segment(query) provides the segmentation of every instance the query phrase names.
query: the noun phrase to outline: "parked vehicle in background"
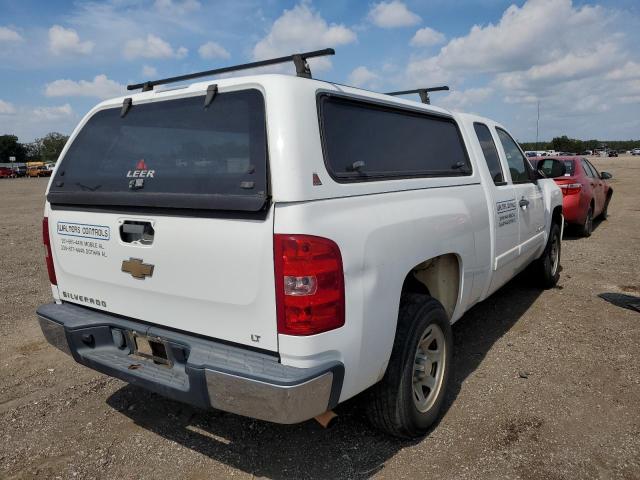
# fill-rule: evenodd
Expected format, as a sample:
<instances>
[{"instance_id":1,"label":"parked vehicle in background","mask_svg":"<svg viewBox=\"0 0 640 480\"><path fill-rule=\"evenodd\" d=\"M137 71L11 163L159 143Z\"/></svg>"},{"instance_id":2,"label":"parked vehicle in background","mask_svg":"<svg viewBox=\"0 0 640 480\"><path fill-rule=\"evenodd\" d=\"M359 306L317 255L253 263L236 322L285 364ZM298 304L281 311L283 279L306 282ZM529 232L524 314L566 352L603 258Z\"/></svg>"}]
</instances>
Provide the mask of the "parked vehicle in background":
<instances>
[{"instance_id":1,"label":"parked vehicle in background","mask_svg":"<svg viewBox=\"0 0 640 480\"><path fill-rule=\"evenodd\" d=\"M599 216L604 220L608 214L608 208L613 192L606 180L613 178L609 172L599 172L585 157L557 157L565 163L566 175L554 179L563 192L563 214L567 223L578 227L581 235L586 237L590 236L593 229L593 219ZM550 174L552 165L546 160L534 160L537 169Z\"/></svg>"},{"instance_id":2,"label":"parked vehicle in background","mask_svg":"<svg viewBox=\"0 0 640 480\"><path fill-rule=\"evenodd\" d=\"M529 157L544 157L549 156L548 152L546 151L528 151L524 153Z\"/></svg>"},{"instance_id":3,"label":"parked vehicle in background","mask_svg":"<svg viewBox=\"0 0 640 480\"><path fill-rule=\"evenodd\" d=\"M640 155L640 148L636 148L631 151L631 154L634 156Z\"/></svg>"},{"instance_id":4,"label":"parked vehicle in background","mask_svg":"<svg viewBox=\"0 0 640 480\"><path fill-rule=\"evenodd\" d=\"M27 173L27 169L26 165L22 164L21 165L17 165L13 166L13 170L15 174L16 177L25 177Z\"/></svg>"},{"instance_id":5,"label":"parked vehicle in background","mask_svg":"<svg viewBox=\"0 0 640 480\"><path fill-rule=\"evenodd\" d=\"M615 150L610 150L608 153L608 157L618 157L618 152Z\"/></svg>"},{"instance_id":6,"label":"parked vehicle in background","mask_svg":"<svg viewBox=\"0 0 640 480\"><path fill-rule=\"evenodd\" d=\"M26 172L26 166L24 163L16 162L6 162L4 163L0 163L0 168L6 168L12 171L14 177L20 177L25 176Z\"/></svg>"},{"instance_id":7,"label":"parked vehicle in background","mask_svg":"<svg viewBox=\"0 0 640 480\"><path fill-rule=\"evenodd\" d=\"M39 166L31 166L27 167L26 174L29 177L50 177L53 171L43 164Z\"/></svg>"},{"instance_id":8,"label":"parked vehicle in background","mask_svg":"<svg viewBox=\"0 0 640 480\"><path fill-rule=\"evenodd\" d=\"M0 167L0 178L14 178L16 175L13 169L8 167Z\"/></svg>"}]
</instances>

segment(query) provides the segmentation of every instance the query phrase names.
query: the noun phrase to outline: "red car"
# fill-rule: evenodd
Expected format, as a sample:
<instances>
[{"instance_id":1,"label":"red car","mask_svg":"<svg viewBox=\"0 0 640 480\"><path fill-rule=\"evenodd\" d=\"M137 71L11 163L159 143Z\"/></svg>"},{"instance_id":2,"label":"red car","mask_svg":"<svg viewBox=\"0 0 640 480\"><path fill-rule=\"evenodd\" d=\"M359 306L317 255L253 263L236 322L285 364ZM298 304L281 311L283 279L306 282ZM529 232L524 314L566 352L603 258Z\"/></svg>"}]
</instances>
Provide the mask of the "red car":
<instances>
[{"instance_id":1,"label":"red car","mask_svg":"<svg viewBox=\"0 0 640 480\"><path fill-rule=\"evenodd\" d=\"M590 236L593 228L593 218L599 217L606 219L609 205L613 191L606 181L613 176L607 172L600 172L585 158L577 156L571 157L554 157L564 162L566 170L565 175L554 179L563 192L563 214L567 223L577 225L581 234L586 237ZM546 172L545 168L552 168L544 164L548 161L540 159L536 161L538 169Z\"/></svg>"},{"instance_id":2,"label":"red car","mask_svg":"<svg viewBox=\"0 0 640 480\"><path fill-rule=\"evenodd\" d=\"M0 167L0 178L12 178L16 175L13 169L6 167Z\"/></svg>"}]
</instances>

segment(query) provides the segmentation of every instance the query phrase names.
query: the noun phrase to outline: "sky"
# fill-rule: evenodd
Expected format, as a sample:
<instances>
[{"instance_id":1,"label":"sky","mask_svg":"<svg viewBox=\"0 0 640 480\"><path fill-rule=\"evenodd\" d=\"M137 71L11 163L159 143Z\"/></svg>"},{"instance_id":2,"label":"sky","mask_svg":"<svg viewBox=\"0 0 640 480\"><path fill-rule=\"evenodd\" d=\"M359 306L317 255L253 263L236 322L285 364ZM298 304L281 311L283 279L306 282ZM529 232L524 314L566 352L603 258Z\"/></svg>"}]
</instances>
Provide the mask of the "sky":
<instances>
[{"instance_id":1,"label":"sky","mask_svg":"<svg viewBox=\"0 0 640 480\"><path fill-rule=\"evenodd\" d=\"M563 134L579 139L640 139L640 3L636 0L601 1L533 0L515 2L498 0L360 1L335 0L259 1L151 0L63 1L0 0L0 134L15 134L25 143L54 130L68 135L89 109L103 99L123 95L127 84L321 48L335 47L336 56L310 61L314 77L380 91L449 85L451 92L432 94L432 103L449 109L477 113L505 124L520 141L535 141L537 108L540 104L539 138L544 141ZM282 71L293 74L292 66Z\"/></svg>"}]
</instances>

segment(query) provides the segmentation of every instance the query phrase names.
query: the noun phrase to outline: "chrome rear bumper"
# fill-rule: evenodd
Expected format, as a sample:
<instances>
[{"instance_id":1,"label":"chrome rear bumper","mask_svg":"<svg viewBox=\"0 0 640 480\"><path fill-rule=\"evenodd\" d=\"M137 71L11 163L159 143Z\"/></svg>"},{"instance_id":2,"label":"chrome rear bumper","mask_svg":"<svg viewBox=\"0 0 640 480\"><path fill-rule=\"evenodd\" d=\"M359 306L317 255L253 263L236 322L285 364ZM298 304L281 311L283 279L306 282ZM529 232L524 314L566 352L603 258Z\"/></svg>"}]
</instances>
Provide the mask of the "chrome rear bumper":
<instances>
[{"instance_id":1,"label":"chrome rear bumper","mask_svg":"<svg viewBox=\"0 0 640 480\"><path fill-rule=\"evenodd\" d=\"M221 372L205 369L207 389L212 407L218 409L241 415L284 424L298 423L314 417L328 410L333 380L333 373L329 371L305 382L289 386L277 385Z\"/></svg>"},{"instance_id":2,"label":"chrome rear bumper","mask_svg":"<svg viewBox=\"0 0 640 480\"><path fill-rule=\"evenodd\" d=\"M334 407L338 403L344 372L343 364L335 362L311 368L298 368L282 365L276 356L218 342L115 316L68 303L43 305L37 312L43 334L49 343L71 356L79 363L101 372L143 387L167 397L204 408L210 407L241 415L282 424L298 423L314 417ZM167 355L171 357L170 365L161 365L131 355L133 349L127 331L161 338L168 347Z\"/></svg>"}]
</instances>

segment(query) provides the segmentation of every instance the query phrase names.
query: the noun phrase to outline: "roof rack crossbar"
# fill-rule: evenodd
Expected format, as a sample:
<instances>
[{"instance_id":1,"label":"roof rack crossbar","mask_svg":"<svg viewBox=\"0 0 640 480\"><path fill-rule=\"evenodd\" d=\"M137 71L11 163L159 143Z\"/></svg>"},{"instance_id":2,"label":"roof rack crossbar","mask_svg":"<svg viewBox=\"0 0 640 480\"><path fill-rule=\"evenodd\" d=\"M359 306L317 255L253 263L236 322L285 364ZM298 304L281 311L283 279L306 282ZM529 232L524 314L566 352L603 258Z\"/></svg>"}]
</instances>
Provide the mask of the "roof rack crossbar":
<instances>
[{"instance_id":1,"label":"roof rack crossbar","mask_svg":"<svg viewBox=\"0 0 640 480\"><path fill-rule=\"evenodd\" d=\"M420 97L422 103L426 104L430 104L429 92L440 91L448 91L450 87L446 86L441 86L437 87L421 88L410 90L391 92L385 93L388 95L392 95L394 96L418 93Z\"/></svg>"},{"instance_id":2,"label":"roof rack crossbar","mask_svg":"<svg viewBox=\"0 0 640 480\"><path fill-rule=\"evenodd\" d=\"M142 89L142 91L148 91L153 90L154 86L161 85L203 77L208 76L249 69L289 62L294 62L296 69L297 76L305 78L311 78L311 72L307 60L309 58L331 55L335 55L335 50L331 48L318 50L265 60L238 65L177 76L135 84L128 85L126 90L131 90Z\"/></svg>"}]
</instances>

